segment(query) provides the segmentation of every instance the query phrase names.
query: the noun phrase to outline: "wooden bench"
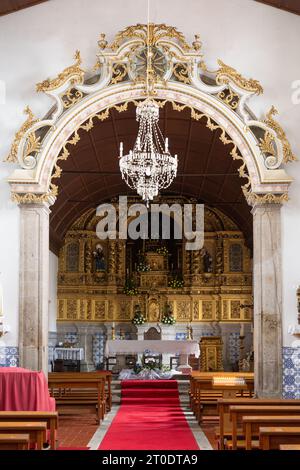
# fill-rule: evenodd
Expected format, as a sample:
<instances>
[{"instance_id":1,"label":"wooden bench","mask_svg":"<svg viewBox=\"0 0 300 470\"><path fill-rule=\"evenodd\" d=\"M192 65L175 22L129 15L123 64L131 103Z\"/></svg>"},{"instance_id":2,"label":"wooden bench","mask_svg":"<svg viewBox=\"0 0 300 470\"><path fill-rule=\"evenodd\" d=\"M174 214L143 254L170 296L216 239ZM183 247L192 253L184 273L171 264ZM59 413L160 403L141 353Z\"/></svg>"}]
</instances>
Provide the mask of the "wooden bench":
<instances>
[{"instance_id":1,"label":"wooden bench","mask_svg":"<svg viewBox=\"0 0 300 470\"><path fill-rule=\"evenodd\" d=\"M300 451L300 443L299 445L297 444L281 444L283 445L279 445L279 450L294 451Z\"/></svg>"},{"instance_id":2,"label":"wooden bench","mask_svg":"<svg viewBox=\"0 0 300 470\"><path fill-rule=\"evenodd\" d=\"M29 434L0 434L0 451L3 450L29 450L30 437Z\"/></svg>"},{"instance_id":3,"label":"wooden bench","mask_svg":"<svg viewBox=\"0 0 300 470\"><path fill-rule=\"evenodd\" d=\"M284 427L300 427L300 416L290 415L292 416L287 415L285 416L243 416L243 426L245 437L245 450L251 450L259 447L259 431L260 427L273 427L277 426Z\"/></svg>"},{"instance_id":4,"label":"wooden bench","mask_svg":"<svg viewBox=\"0 0 300 470\"><path fill-rule=\"evenodd\" d=\"M261 427L259 431L259 446L261 450L270 450L279 449L280 444L300 444L300 427Z\"/></svg>"},{"instance_id":5,"label":"wooden bench","mask_svg":"<svg viewBox=\"0 0 300 470\"><path fill-rule=\"evenodd\" d=\"M45 422L0 422L0 434L6 434L10 433L15 434L29 434L30 438L30 442L35 444L37 450L42 450L43 444L46 440L46 432L47 426Z\"/></svg>"},{"instance_id":6,"label":"wooden bench","mask_svg":"<svg viewBox=\"0 0 300 470\"><path fill-rule=\"evenodd\" d=\"M41 422L45 422L50 433L50 445L51 449L56 450L56 434L58 427L58 412L25 411L0 411L0 423L5 422L34 422L38 421Z\"/></svg>"},{"instance_id":7,"label":"wooden bench","mask_svg":"<svg viewBox=\"0 0 300 470\"><path fill-rule=\"evenodd\" d=\"M58 377L59 378L66 377L64 378L77 377L87 378L92 377L102 377L105 382L105 388L104 388L106 404L106 411L110 411L112 404L112 394L111 390L112 374L110 371L93 371L91 372L53 372L48 374L48 382ZM95 391L89 392L87 391L85 395L87 398L91 398L91 395L95 395ZM82 398L84 395L84 391L82 388L81 392Z\"/></svg>"},{"instance_id":8,"label":"wooden bench","mask_svg":"<svg viewBox=\"0 0 300 470\"><path fill-rule=\"evenodd\" d=\"M230 406L234 405L239 406L243 405L246 406L289 406L295 406L300 405L300 400L272 399L239 398L233 399L218 399L218 403L219 425L216 431L216 436L218 439L218 443L219 449L224 450L224 438L231 439L232 437L232 425L230 419L229 412ZM237 428L237 432L242 431L242 429Z\"/></svg>"},{"instance_id":9,"label":"wooden bench","mask_svg":"<svg viewBox=\"0 0 300 470\"><path fill-rule=\"evenodd\" d=\"M231 424L232 422L232 441L227 441L228 447L232 446L232 450L236 450L238 446L238 434L241 438L241 433L237 426L242 423L242 418L245 416L285 416L289 416L293 415L300 416L300 406L277 406L271 405L261 406L257 406L249 405L251 406L241 405L238 406L234 405L229 408ZM239 447L244 448L246 442L243 441L239 442Z\"/></svg>"},{"instance_id":10,"label":"wooden bench","mask_svg":"<svg viewBox=\"0 0 300 470\"><path fill-rule=\"evenodd\" d=\"M92 404L96 405L96 419L98 423L103 419L106 411L105 381L105 377L98 374L80 373L71 373L67 374L61 373L55 373L55 376L49 373L48 381L48 385L51 396L55 398L57 405L66 404Z\"/></svg>"},{"instance_id":11,"label":"wooden bench","mask_svg":"<svg viewBox=\"0 0 300 470\"><path fill-rule=\"evenodd\" d=\"M200 425L204 415L211 415L213 412L216 417L218 408L218 400L221 398L225 398L228 394L236 398L240 398L244 397L251 398L253 393L254 385L253 378L245 378L245 384L224 385L217 385L213 383L213 377L196 379L193 388L193 397L191 398L192 404L192 409Z\"/></svg>"}]
</instances>

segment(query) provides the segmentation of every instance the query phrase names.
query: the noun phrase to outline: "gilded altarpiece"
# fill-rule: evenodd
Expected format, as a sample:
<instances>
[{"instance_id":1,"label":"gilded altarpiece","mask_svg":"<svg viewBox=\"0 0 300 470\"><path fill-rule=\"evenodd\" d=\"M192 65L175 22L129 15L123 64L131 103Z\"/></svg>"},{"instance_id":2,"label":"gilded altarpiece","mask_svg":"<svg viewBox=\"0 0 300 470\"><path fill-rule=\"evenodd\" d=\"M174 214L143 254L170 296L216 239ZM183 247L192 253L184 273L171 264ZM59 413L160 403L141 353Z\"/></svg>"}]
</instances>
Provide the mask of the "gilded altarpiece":
<instances>
[{"instance_id":1,"label":"gilded altarpiece","mask_svg":"<svg viewBox=\"0 0 300 470\"><path fill-rule=\"evenodd\" d=\"M58 303L57 316L58 321L105 322L131 322L137 304L150 322L159 322L166 306L169 305L177 322L252 322L252 270L250 252L246 245L243 234L234 222L218 209L205 206L205 241L202 250L185 251L185 240L176 240L171 247L163 240L147 240L137 245L131 240L100 240L95 232L99 220L94 209L88 210L73 224L66 234L59 256L58 291ZM170 198L164 197L163 203L192 203L184 198ZM143 257L138 259L133 258L137 252ZM180 280L179 284L171 284L174 279ZM132 289L124 289L129 281ZM117 214L119 205L115 202Z\"/></svg>"}]
</instances>

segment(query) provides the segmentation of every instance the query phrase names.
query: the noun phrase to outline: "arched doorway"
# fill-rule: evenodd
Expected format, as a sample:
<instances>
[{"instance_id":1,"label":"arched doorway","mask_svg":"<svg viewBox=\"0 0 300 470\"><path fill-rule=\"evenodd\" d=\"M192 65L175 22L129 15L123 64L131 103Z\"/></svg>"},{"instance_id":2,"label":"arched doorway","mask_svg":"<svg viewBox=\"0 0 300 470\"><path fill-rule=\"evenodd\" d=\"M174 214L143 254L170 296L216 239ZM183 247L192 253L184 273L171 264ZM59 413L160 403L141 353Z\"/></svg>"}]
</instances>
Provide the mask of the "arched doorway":
<instances>
[{"instance_id":1,"label":"arched doorway","mask_svg":"<svg viewBox=\"0 0 300 470\"><path fill-rule=\"evenodd\" d=\"M282 288L280 263L281 253L281 231L280 206L287 198L288 188L291 181L282 168L282 164L294 159L290 146L281 127L274 119L275 109L271 109L263 122L254 119L245 103L254 95L262 93L262 89L257 81L244 79L236 70L219 61L219 70L214 73L208 72L203 61L200 40L196 37L192 46L188 44L182 34L175 29L164 25L151 25L152 35L152 46L158 50L163 59L163 68L154 67L152 86L155 99L162 105L169 101L178 111L188 108L194 120L204 120L211 131L219 129L221 142L228 147L230 155L241 163L238 173L248 181L242 188L247 201L253 208L254 278L255 377L257 395L262 396L278 396L281 392L281 346ZM53 181L60 176L59 161L68 158L69 153L68 146L75 145L79 140L78 129L89 131L93 126L94 120L104 121L113 107L121 112L127 109L129 103L135 103L144 98L144 84L143 67L138 61L137 50L146 47L146 24L126 29L117 35L114 42L109 46L103 35L99 44L98 65L101 73L84 82L84 73L80 67L80 54L76 53L76 63L66 69L53 80L48 80L38 85L38 90L43 91L53 98L56 104L46 119L39 122L27 108L27 120L17 134L9 157L10 161L18 161L21 168L11 176L10 181L14 200L20 205L21 215L20 298L20 355L22 366L47 369L47 325L48 295L47 291L49 234L49 208L54 202L57 195L57 188Z\"/></svg>"}]
</instances>

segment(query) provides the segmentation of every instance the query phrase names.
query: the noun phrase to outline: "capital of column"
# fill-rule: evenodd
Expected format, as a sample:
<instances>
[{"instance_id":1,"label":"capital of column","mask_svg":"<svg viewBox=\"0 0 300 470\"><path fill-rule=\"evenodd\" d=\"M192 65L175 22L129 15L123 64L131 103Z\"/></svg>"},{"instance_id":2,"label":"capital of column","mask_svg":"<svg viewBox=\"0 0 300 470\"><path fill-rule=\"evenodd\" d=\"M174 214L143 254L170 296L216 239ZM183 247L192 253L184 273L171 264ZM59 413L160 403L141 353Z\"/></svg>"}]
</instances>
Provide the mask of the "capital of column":
<instances>
[{"instance_id":1,"label":"capital of column","mask_svg":"<svg viewBox=\"0 0 300 470\"><path fill-rule=\"evenodd\" d=\"M283 203L288 201L288 192L276 193L259 193L247 192L243 191L246 198L247 202L252 208L251 212L254 213L258 209L264 209L265 211L270 210L274 210L275 208L280 209Z\"/></svg>"}]
</instances>

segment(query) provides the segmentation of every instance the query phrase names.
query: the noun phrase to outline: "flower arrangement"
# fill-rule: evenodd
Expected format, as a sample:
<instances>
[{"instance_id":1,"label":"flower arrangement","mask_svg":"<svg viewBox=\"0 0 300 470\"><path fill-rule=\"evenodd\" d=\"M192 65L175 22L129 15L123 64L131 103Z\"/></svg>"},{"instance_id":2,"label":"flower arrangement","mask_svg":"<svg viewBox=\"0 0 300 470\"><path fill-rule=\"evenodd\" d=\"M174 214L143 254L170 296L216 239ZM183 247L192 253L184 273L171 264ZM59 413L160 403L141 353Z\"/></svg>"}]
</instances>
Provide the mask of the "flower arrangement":
<instances>
[{"instance_id":1,"label":"flower arrangement","mask_svg":"<svg viewBox=\"0 0 300 470\"><path fill-rule=\"evenodd\" d=\"M173 325L176 323L176 319L174 317L172 313L171 307L168 304L165 309L165 311L162 317L161 322L162 323L166 325Z\"/></svg>"},{"instance_id":2,"label":"flower arrangement","mask_svg":"<svg viewBox=\"0 0 300 470\"><path fill-rule=\"evenodd\" d=\"M169 284L169 287L176 289L185 287L184 286L184 282L183 279L176 276L176 277L170 280L168 286Z\"/></svg>"},{"instance_id":3,"label":"flower arrangement","mask_svg":"<svg viewBox=\"0 0 300 470\"><path fill-rule=\"evenodd\" d=\"M141 325L145 323L146 322L146 318L145 317L141 311L139 306L137 305L136 304L134 316L132 320L132 323L135 325Z\"/></svg>"},{"instance_id":4,"label":"flower arrangement","mask_svg":"<svg viewBox=\"0 0 300 470\"><path fill-rule=\"evenodd\" d=\"M169 253L167 248L164 246L162 247L157 248L156 252L159 254L161 254L165 256L168 256Z\"/></svg>"},{"instance_id":5,"label":"flower arrangement","mask_svg":"<svg viewBox=\"0 0 300 470\"><path fill-rule=\"evenodd\" d=\"M137 271L140 272L149 272L150 270L150 265L143 261L142 261L138 263L137 267Z\"/></svg>"},{"instance_id":6,"label":"flower arrangement","mask_svg":"<svg viewBox=\"0 0 300 470\"><path fill-rule=\"evenodd\" d=\"M129 296L133 296L138 294L138 291L132 278L127 278L125 282L125 287L124 285L123 293Z\"/></svg>"},{"instance_id":7,"label":"flower arrangement","mask_svg":"<svg viewBox=\"0 0 300 470\"><path fill-rule=\"evenodd\" d=\"M140 255L139 257L139 261L136 270L139 272L149 272L150 270L150 266L147 262L146 257L144 255Z\"/></svg>"}]
</instances>

